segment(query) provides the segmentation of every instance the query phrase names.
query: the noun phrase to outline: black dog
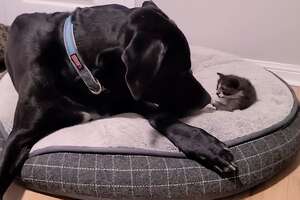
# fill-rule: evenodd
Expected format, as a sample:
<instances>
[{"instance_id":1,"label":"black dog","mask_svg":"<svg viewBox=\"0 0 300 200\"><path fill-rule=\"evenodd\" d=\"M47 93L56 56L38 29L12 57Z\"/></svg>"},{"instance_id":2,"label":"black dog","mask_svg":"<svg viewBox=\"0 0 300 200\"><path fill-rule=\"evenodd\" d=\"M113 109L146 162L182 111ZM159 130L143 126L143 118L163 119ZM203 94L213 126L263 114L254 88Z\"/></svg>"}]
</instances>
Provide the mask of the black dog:
<instances>
[{"instance_id":1,"label":"black dog","mask_svg":"<svg viewBox=\"0 0 300 200\"><path fill-rule=\"evenodd\" d=\"M61 13L47 14L37 13L20 15L11 26L7 48L6 61L6 66L19 97L15 114L13 129L8 138L1 157L0 166L0 193L1 197L13 179L20 171L23 164L27 158L31 148L37 141L56 130L86 121L89 113L89 121L125 112L135 112L148 119L149 123L174 143L189 158L193 159L210 168L222 175L231 173L236 171L233 161L233 156L223 143L203 130L184 124L176 119L195 109L200 109L209 103L211 99L209 95L193 76L191 70L190 51L186 38L176 25L152 2L145 2L141 8L129 9L119 5L111 5L77 9L72 13ZM82 59L75 57L68 60L64 43L64 24L69 15L72 19L76 43ZM69 64L73 62L80 68L83 61L91 72L92 76L98 80L103 88L101 94L93 94L86 86L80 74ZM96 80L87 80L92 82Z\"/></svg>"}]
</instances>

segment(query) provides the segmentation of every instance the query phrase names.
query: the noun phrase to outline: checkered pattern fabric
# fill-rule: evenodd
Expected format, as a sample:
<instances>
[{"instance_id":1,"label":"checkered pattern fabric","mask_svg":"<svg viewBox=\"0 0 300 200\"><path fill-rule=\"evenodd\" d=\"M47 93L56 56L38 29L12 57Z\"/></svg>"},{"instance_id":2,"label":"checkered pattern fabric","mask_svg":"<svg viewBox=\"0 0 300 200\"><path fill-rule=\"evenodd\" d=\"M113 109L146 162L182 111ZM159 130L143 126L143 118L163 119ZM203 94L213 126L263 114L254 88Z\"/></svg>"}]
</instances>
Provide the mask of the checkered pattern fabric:
<instances>
[{"instance_id":1,"label":"checkered pattern fabric","mask_svg":"<svg viewBox=\"0 0 300 200\"><path fill-rule=\"evenodd\" d=\"M196 162L188 159L150 156L132 155L110 155L96 154L64 153L64 152L41 155L29 158L23 167L20 179L28 188L46 193L55 194L84 199L146 199L161 200L170 199L174 200L179 199L212 199L226 196L240 192L265 181L270 178L282 169L285 165L296 153L299 147L300 141L300 115L298 114L294 121L286 127L263 137L232 147L231 149L235 157L239 170L238 176L229 178L222 178L213 172L203 167Z\"/></svg>"}]
</instances>

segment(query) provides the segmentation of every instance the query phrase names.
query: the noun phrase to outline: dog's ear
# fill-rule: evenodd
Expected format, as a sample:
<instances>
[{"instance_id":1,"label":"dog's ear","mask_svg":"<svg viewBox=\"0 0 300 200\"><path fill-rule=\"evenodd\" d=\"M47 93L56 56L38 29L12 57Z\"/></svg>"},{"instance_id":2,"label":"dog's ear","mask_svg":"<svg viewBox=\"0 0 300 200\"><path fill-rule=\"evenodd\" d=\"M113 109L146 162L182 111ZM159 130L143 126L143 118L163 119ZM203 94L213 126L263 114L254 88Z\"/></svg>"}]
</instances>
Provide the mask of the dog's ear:
<instances>
[{"instance_id":1,"label":"dog's ear","mask_svg":"<svg viewBox=\"0 0 300 200\"><path fill-rule=\"evenodd\" d=\"M126 67L126 72L125 79L128 87L134 99L139 100L146 88L147 88L158 72L161 66L164 57L166 52L166 48L162 42L157 39L153 39L149 37L144 33L136 33L133 37L121 56L122 60Z\"/></svg>"},{"instance_id":2,"label":"dog's ear","mask_svg":"<svg viewBox=\"0 0 300 200\"><path fill-rule=\"evenodd\" d=\"M158 6L152 1L145 1L144 3L143 1L142 7L149 7L158 8Z\"/></svg>"}]
</instances>

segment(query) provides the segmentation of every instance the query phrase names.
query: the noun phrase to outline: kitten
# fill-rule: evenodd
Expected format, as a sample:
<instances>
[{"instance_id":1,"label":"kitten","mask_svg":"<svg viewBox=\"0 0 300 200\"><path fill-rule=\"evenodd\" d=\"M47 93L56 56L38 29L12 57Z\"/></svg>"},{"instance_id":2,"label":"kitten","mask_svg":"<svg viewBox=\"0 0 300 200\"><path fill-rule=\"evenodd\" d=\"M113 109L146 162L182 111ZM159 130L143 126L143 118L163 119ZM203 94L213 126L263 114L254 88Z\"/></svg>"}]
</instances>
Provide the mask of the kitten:
<instances>
[{"instance_id":1,"label":"kitten","mask_svg":"<svg viewBox=\"0 0 300 200\"><path fill-rule=\"evenodd\" d=\"M233 75L225 75L220 73L216 73L219 75L219 79L217 85L217 91L216 93L219 98L219 100L212 103L213 106L218 110L231 111L231 112L235 110L242 110L247 108L256 102L257 98L256 92L254 87L253 86L250 82L250 81L244 78Z\"/></svg>"}]
</instances>

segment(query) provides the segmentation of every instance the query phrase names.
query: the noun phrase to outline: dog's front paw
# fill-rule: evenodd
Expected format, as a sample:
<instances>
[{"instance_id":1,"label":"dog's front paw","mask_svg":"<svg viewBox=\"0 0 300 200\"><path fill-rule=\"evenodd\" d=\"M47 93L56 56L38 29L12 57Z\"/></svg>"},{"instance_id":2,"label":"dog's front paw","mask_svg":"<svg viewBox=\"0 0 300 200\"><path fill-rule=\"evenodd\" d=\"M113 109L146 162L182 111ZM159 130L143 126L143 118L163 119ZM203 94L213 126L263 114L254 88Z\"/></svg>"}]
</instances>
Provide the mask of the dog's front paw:
<instances>
[{"instance_id":1,"label":"dog's front paw","mask_svg":"<svg viewBox=\"0 0 300 200\"><path fill-rule=\"evenodd\" d=\"M195 128L193 131L193 135L182 150L186 155L188 157L199 162L201 164L208 168L213 170L217 173L222 176L229 176L237 173L238 170L236 165L234 163L234 157L230 151L225 144L221 142L217 139L206 132L200 129Z\"/></svg>"}]
</instances>

